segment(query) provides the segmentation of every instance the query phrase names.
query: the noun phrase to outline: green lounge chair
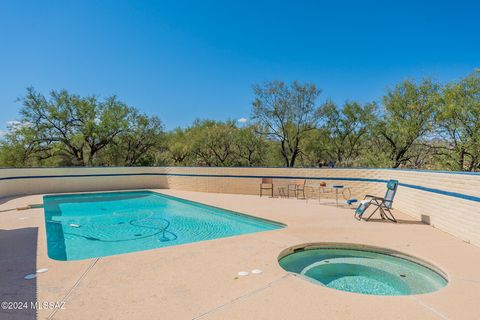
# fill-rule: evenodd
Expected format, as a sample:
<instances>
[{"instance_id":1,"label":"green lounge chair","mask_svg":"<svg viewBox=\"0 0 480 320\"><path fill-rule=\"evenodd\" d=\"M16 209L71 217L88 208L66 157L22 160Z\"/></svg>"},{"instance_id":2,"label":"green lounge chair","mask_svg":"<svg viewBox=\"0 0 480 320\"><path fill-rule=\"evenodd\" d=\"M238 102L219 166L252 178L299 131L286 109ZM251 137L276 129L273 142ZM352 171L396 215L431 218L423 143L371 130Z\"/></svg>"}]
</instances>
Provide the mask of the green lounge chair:
<instances>
[{"instance_id":1,"label":"green lounge chair","mask_svg":"<svg viewBox=\"0 0 480 320\"><path fill-rule=\"evenodd\" d=\"M355 219L361 220L363 215L370 205L376 206L376 209L364 220L368 221L378 210L382 219L387 219L393 222L397 222L397 221L391 211L392 206L395 195L399 184L398 180L389 180L387 184L387 190L384 197L380 197L372 195L366 195L357 208L355 212Z\"/></svg>"}]
</instances>

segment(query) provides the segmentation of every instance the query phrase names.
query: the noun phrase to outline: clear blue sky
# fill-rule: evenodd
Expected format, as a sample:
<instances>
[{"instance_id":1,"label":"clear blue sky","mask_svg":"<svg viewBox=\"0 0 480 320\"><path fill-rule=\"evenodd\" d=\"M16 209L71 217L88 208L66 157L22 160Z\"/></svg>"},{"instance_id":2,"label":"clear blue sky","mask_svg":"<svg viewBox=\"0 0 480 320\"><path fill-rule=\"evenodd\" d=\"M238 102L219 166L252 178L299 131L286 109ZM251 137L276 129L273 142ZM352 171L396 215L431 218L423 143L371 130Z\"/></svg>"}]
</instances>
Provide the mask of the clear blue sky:
<instances>
[{"instance_id":1,"label":"clear blue sky","mask_svg":"<svg viewBox=\"0 0 480 320\"><path fill-rule=\"evenodd\" d=\"M14 99L24 94L26 86L33 86L45 94L52 89L65 89L78 94L117 95L122 100L146 113L159 115L169 129L190 124L195 118L236 119L249 116L252 97L251 84L276 79L310 81L323 89L323 99L330 98L337 102L356 99L364 102L377 99L393 84L407 78L432 77L442 82L457 79L480 67L480 5L478 1L362 1L130 1L12 1L0 1L0 130L5 129L6 122L18 118L19 105Z\"/></svg>"}]
</instances>

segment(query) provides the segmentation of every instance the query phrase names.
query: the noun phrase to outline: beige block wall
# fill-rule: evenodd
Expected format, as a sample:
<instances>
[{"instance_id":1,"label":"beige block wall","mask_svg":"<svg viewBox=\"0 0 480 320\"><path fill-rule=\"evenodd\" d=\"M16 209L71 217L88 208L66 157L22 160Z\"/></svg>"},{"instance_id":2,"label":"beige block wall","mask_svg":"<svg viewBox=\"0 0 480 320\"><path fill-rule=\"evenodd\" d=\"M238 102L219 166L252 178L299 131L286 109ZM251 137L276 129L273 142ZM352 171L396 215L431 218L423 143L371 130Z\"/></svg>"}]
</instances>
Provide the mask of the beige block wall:
<instances>
[{"instance_id":1,"label":"beige block wall","mask_svg":"<svg viewBox=\"0 0 480 320\"><path fill-rule=\"evenodd\" d=\"M110 174L119 176L69 177L52 177L48 178L0 180L0 197L28 194L131 189L162 188L207 192L257 195L259 191L260 176L276 177L275 186L285 186L296 177L310 178L309 184L324 181L329 185L341 184L352 188L352 197L360 199L366 194L384 195L386 183L374 181L396 179L401 183L394 204L394 208L425 221L438 228L473 244L480 245L480 202L473 201L411 188L404 185L411 185L480 197L480 175L456 174L450 173L379 169L335 169L237 168L177 167L141 167L139 168L85 168L19 169L0 169L0 178L34 176L87 175Z\"/></svg>"}]
</instances>

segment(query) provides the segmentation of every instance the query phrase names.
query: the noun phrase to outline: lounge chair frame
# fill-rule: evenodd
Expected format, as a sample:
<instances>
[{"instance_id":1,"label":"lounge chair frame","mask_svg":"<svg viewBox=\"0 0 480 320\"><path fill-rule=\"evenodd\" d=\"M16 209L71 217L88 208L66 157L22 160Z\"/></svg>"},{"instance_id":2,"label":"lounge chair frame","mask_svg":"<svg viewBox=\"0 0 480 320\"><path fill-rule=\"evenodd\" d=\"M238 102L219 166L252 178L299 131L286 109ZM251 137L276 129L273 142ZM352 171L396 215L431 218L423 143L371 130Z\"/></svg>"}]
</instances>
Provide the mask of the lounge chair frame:
<instances>
[{"instance_id":1,"label":"lounge chair frame","mask_svg":"<svg viewBox=\"0 0 480 320\"><path fill-rule=\"evenodd\" d=\"M398 186L398 180L390 180L387 185L387 192L385 197L380 197L372 195L366 195L363 200L370 200L370 205L376 206L376 208L364 221L369 221L372 216L378 211L382 219L391 221L396 223L397 221L394 216L390 209L391 209L393 202ZM359 215L355 213L355 218L361 221L363 213ZM390 199L386 199L389 191L393 192L389 198Z\"/></svg>"},{"instance_id":2,"label":"lounge chair frame","mask_svg":"<svg viewBox=\"0 0 480 320\"><path fill-rule=\"evenodd\" d=\"M379 197L371 195L366 195L363 200L370 199L371 199L370 205L373 205L377 207L365 220L365 221L369 221L370 218L378 211L379 211L381 218L385 220L386 219L388 220L396 223L397 221L391 211L387 204L392 202L394 201L389 201L381 197ZM361 216L358 218L361 219Z\"/></svg>"}]
</instances>

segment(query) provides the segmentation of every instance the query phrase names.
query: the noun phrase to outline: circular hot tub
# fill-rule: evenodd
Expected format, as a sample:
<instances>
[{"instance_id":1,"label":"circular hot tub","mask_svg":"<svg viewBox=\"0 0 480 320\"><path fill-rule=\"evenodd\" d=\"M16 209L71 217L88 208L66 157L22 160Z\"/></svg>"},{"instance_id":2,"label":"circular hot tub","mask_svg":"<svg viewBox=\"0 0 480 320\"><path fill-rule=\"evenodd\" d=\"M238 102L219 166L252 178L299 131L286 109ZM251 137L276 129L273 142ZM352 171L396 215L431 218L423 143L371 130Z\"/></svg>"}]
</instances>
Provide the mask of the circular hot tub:
<instances>
[{"instance_id":1,"label":"circular hot tub","mask_svg":"<svg viewBox=\"0 0 480 320\"><path fill-rule=\"evenodd\" d=\"M430 264L417 258L396 251L373 247L350 244L310 244L289 248L280 254L279 263L282 268L313 282L333 289L364 294L390 296L423 294L436 291L447 285L447 277L441 270Z\"/></svg>"}]
</instances>

